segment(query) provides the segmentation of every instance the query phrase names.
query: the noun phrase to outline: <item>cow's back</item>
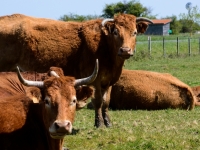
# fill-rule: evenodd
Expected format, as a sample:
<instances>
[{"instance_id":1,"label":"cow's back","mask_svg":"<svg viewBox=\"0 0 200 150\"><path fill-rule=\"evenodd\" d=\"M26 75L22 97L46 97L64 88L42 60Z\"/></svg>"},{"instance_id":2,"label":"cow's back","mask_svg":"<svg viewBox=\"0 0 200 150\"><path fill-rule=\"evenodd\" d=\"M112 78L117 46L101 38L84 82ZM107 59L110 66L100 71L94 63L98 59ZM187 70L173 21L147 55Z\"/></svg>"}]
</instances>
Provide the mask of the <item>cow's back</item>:
<instances>
[{"instance_id":1,"label":"cow's back","mask_svg":"<svg viewBox=\"0 0 200 150\"><path fill-rule=\"evenodd\" d=\"M19 65L27 71L34 70L34 71L45 72L52 66L58 66L62 67L66 65L67 61L66 58L77 50L81 43L78 33L80 27L79 23L69 22L60 21L42 18L36 18L23 15L19 14L13 14L15 15L0 17L0 70L1 71L10 71L14 70L16 65Z\"/></svg>"},{"instance_id":2,"label":"cow's back","mask_svg":"<svg viewBox=\"0 0 200 150\"><path fill-rule=\"evenodd\" d=\"M160 109L172 108L193 109L196 99L190 87L175 77L169 74L160 73L147 71L135 70L123 70L122 74L119 80L112 88L110 104L110 107L116 109L147 109L151 110Z\"/></svg>"},{"instance_id":3,"label":"cow's back","mask_svg":"<svg viewBox=\"0 0 200 150\"><path fill-rule=\"evenodd\" d=\"M27 86L22 85L17 76L17 73L15 72L0 72L0 98L3 98L8 96L12 96L20 94L25 94ZM23 76L28 80L37 81L42 81L48 77L46 73L29 72L22 72Z\"/></svg>"}]
</instances>

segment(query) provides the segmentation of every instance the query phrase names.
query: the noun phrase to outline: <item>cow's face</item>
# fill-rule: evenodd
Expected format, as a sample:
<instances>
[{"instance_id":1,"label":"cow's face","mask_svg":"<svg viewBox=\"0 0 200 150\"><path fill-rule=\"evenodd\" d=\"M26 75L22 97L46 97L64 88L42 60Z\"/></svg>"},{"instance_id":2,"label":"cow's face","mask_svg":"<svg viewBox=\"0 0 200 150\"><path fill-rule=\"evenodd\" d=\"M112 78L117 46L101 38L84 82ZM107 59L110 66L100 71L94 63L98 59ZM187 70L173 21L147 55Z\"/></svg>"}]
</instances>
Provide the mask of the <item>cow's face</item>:
<instances>
[{"instance_id":1,"label":"cow's face","mask_svg":"<svg viewBox=\"0 0 200 150\"><path fill-rule=\"evenodd\" d=\"M135 16L126 14L122 14L115 16L116 17L112 20L105 21L107 20L102 21L102 29L104 33L108 38L109 42L108 42L117 51L118 56L120 56L121 58L128 59L131 55L132 57L136 44L136 37L137 33L141 33L145 31L148 26L146 26L140 21L138 25L136 21L137 20ZM138 30L137 28L138 26Z\"/></svg>"},{"instance_id":2,"label":"cow's face","mask_svg":"<svg viewBox=\"0 0 200 150\"><path fill-rule=\"evenodd\" d=\"M99 65L98 64L98 60L96 60L95 68L92 74L88 77L83 78L74 80L76 79L74 77L64 76L63 77L62 73L60 77L55 71L49 74L54 76L50 77L43 81L30 81L23 78L17 66L17 74L20 81L23 85L28 86L33 86L42 89L42 103L45 107L45 111L43 112L42 110L42 114L44 121L44 122L46 129L50 131L49 132L52 138L59 139L63 139L65 135L70 134L72 131L72 124L74 120L76 110L78 106L78 110L84 106L80 105L81 101L85 101L83 103L85 106L85 102L89 97L93 96L94 89L86 86L82 87L83 85L87 85L94 81L97 76L98 72ZM32 97L39 99L41 98L38 96L34 96L37 94L32 94L32 92L30 91L26 91L27 95L33 99ZM82 88L77 89L77 93L76 95L76 90L77 86ZM77 96L78 98L79 104L77 101Z\"/></svg>"},{"instance_id":3,"label":"cow's face","mask_svg":"<svg viewBox=\"0 0 200 150\"><path fill-rule=\"evenodd\" d=\"M59 139L64 138L64 136L71 133L72 131L72 124L74 121L76 109L80 109L84 106L79 104L84 104L89 97L93 96L94 89L90 87L84 86L86 87L79 89L76 93L76 90L74 86L75 80L73 77L70 77L62 76L58 78L56 77L52 77L44 81L44 94L43 99L45 106L46 113L44 117L46 118L45 122L46 126L49 130L49 132L52 138Z\"/></svg>"}]
</instances>

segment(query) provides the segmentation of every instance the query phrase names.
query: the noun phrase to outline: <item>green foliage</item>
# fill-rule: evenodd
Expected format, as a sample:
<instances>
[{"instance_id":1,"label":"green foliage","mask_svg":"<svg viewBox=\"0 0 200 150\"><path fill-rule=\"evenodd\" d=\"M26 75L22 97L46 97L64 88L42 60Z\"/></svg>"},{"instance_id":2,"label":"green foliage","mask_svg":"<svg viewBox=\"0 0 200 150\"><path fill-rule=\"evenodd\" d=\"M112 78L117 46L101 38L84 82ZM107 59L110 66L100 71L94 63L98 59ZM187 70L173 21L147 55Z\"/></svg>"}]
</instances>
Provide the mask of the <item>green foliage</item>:
<instances>
[{"instance_id":1,"label":"green foliage","mask_svg":"<svg viewBox=\"0 0 200 150\"><path fill-rule=\"evenodd\" d=\"M180 21L176 19L178 18L174 15L170 16L165 17L165 19L171 19L172 21L170 23L170 29L172 30L172 34L179 34L182 29L182 25Z\"/></svg>"},{"instance_id":2,"label":"green foliage","mask_svg":"<svg viewBox=\"0 0 200 150\"><path fill-rule=\"evenodd\" d=\"M59 18L61 19L58 20L67 21L76 21L80 22L93 19L99 18L99 16L93 15L86 15L88 16L73 14L68 14L70 15L65 15Z\"/></svg>"},{"instance_id":3,"label":"green foliage","mask_svg":"<svg viewBox=\"0 0 200 150\"><path fill-rule=\"evenodd\" d=\"M107 18L113 18L114 15L118 13L123 13L132 14L139 17L139 16L142 17L148 17L148 16L152 18L155 18L155 16L151 15L151 11L152 11L151 9L143 6L142 4L135 0L132 0L128 2L125 1L116 3L108 4L107 4L103 10L103 12L102 17Z\"/></svg>"},{"instance_id":4,"label":"green foliage","mask_svg":"<svg viewBox=\"0 0 200 150\"><path fill-rule=\"evenodd\" d=\"M188 32L193 33L197 30L200 30L200 12L198 6L193 7L191 10L189 10L188 14L184 13L182 13L179 15L181 24L183 25L181 32L184 33Z\"/></svg>"}]
</instances>

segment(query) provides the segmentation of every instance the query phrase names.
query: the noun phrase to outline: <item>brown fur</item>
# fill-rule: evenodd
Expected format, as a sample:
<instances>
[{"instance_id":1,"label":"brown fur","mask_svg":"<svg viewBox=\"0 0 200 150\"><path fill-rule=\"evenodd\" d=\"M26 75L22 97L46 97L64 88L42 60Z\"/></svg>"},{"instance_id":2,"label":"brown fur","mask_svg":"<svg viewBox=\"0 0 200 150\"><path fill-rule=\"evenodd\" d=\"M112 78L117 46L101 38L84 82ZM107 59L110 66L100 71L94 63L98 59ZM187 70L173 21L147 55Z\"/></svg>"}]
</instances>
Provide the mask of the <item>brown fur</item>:
<instances>
[{"instance_id":1,"label":"brown fur","mask_svg":"<svg viewBox=\"0 0 200 150\"><path fill-rule=\"evenodd\" d=\"M197 106L200 106L200 86L193 86L195 87L191 87L195 96L196 96L197 100L198 101L194 104Z\"/></svg>"},{"instance_id":2,"label":"brown fur","mask_svg":"<svg viewBox=\"0 0 200 150\"><path fill-rule=\"evenodd\" d=\"M55 120L68 120L73 123L75 115L75 110L84 107L83 105L79 106L79 103L84 103L89 97L93 96L94 89L90 87L84 86L85 91L84 90L80 90L76 93L74 86L75 77L70 77L60 76L59 78L55 77L49 77L43 81L45 86L42 91L35 87L25 87L19 83L16 73L8 72L8 76L4 73L0 73L1 79L0 89L4 89L6 93L10 93L7 95L1 96L0 105L0 145L0 149L5 150L17 149L24 150L61 150L63 146L63 138L57 139L52 138L49 133L49 128L55 125ZM72 95L77 95L77 101L72 100ZM64 132L69 133L62 129L60 133ZM50 103L51 112L48 107ZM5 88L3 87L9 87L9 90ZM32 102L36 100L37 103ZM84 92L89 90L90 92ZM48 104L45 102L48 101ZM51 97L50 99L47 97Z\"/></svg>"},{"instance_id":3,"label":"brown fur","mask_svg":"<svg viewBox=\"0 0 200 150\"><path fill-rule=\"evenodd\" d=\"M95 61L98 58L100 66L98 76L92 84L96 88L95 96L92 100L95 106L95 126L99 127L103 125L110 126L111 124L108 114L108 105L103 101L107 101L103 97L109 87L117 81L120 75L125 59L128 59L132 55L135 48L136 40L136 17L128 14L120 14L114 17L114 22L107 22L103 28L101 24L102 19L97 19L84 22L66 22L47 19L30 17L18 14L0 17L0 71L11 71L16 64L27 70L31 70L41 72L46 72L50 66L54 66L61 67L63 70L65 75L75 76L77 78L81 78L90 75L94 67ZM138 33L143 32L146 27L141 27L137 29Z\"/></svg>"},{"instance_id":4,"label":"brown fur","mask_svg":"<svg viewBox=\"0 0 200 150\"><path fill-rule=\"evenodd\" d=\"M9 96L13 95L13 96L20 93L23 94L25 93L27 87L21 84L17 76L16 72L0 72L0 98L2 97ZM59 76L63 76L64 74L62 69L58 67L50 67L49 71L46 73L40 73L32 71L27 72L29 71L23 72L20 74L24 75L22 76L28 80L35 81L42 81L49 78L51 75L50 76L50 71L55 71Z\"/></svg>"},{"instance_id":5,"label":"brown fur","mask_svg":"<svg viewBox=\"0 0 200 150\"><path fill-rule=\"evenodd\" d=\"M152 110L172 108L188 109L191 110L193 109L196 101L196 98L191 88L187 85L175 77L169 74L164 73L160 73L148 71L134 70L123 70L123 71L117 83L112 87L110 103L110 107L113 109L141 109Z\"/></svg>"},{"instance_id":6,"label":"brown fur","mask_svg":"<svg viewBox=\"0 0 200 150\"><path fill-rule=\"evenodd\" d=\"M11 96L11 95L13 96L20 93L23 94L25 93L27 87L26 87L20 83L19 78L18 80L17 73L15 72L0 72L0 98L2 97ZM47 75L47 73L28 72L22 72L22 74L26 79L34 81L42 81L50 76Z\"/></svg>"}]
</instances>

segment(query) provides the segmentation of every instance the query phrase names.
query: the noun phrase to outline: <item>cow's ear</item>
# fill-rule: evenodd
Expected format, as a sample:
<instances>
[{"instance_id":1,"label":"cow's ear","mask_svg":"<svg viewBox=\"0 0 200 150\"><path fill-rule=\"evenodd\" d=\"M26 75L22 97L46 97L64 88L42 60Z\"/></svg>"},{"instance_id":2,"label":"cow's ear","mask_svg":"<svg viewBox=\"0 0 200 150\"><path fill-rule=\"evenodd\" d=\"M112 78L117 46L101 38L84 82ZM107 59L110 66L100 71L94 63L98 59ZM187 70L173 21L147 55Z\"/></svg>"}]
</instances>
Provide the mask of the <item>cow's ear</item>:
<instances>
[{"instance_id":1,"label":"cow's ear","mask_svg":"<svg viewBox=\"0 0 200 150\"><path fill-rule=\"evenodd\" d=\"M30 98L33 102L34 103L39 103L41 101L41 97L42 97L40 89L36 87L28 87L27 89L26 87L25 93L26 91L26 96Z\"/></svg>"},{"instance_id":2,"label":"cow's ear","mask_svg":"<svg viewBox=\"0 0 200 150\"><path fill-rule=\"evenodd\" d=\"M138 22L136 26L137 28L137 32L140 33L145 33L145 31L146 31L148 27L148 23L144 22Z\"/></svg>"},{"instance_id":3,"label":"cow's ear","mask_svg":"<svg viewBox=\"0 0 200 150\"><path fill-rule=\"evenodd\" d=\"M95 93L94 87L90 86L81 86L77 89L76 90L76 95L77 99L76 110L79 110L86 106L89 98L94 98L94 91Z\"/></svg>"},{"instance_id":4,"label":"cow's ear","mask_svg":"<svg viewBox=\"0 0 200 150\"><path fill-rule=\"evenodd\" d=\"M106 35L108 35L110 32L111 34L114 29L114 23L108 22L102 27L103 34L104 33Z\"/></svg>"}]
</instances>

